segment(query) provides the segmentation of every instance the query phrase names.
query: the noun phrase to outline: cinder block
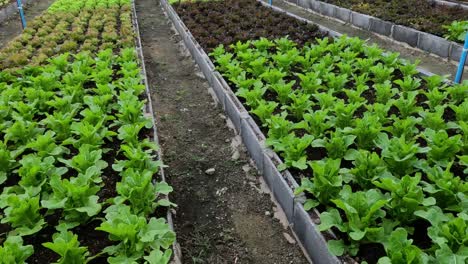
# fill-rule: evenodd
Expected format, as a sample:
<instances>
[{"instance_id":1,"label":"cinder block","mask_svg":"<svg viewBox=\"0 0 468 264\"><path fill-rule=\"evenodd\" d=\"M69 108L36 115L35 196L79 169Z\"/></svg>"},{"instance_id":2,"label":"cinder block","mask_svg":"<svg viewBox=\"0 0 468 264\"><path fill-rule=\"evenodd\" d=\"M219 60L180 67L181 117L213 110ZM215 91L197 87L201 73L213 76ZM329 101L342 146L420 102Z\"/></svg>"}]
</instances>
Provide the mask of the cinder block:
<instances>
[{"instance_id":1,"label":"cinder block","mask_svg":"<svg viewBox=\"0 0 468 264\"><path fill-rule=\"evenodd\" d=\"M335 8L336 6L323 2L320 2L320 13L323 15L330 17L334 17L335 13Z\"/></svg>"},{"instance_id":2,"label":"cinder block","mask_svg":"<svg viewBox=\"0 0 468 264\"><path fill-rule=\"evenodd\" d=\"M357 12L351 12L351 23L356 26L363 29L368 30L370 26L370 21L371 17L367 15L362 14Z\"/></svg>"},{"instance_id":3,"label":"cinder block","mask_svg":"<svg viewBox=\"0 0 468 264\"><path fill-rule=\"evenodd\" d=\"M393 23L386 21L373 17L372 17L370 21L370 25L369 30L376 33L381 34L379 35L391 36L392 31Z\"/></svg>"},{"instance_id":4,"label":"cinder block","mask_svg":"<svg viewBox=\"0 0 468 264\"><path fill-rule=\"evenodd\" d=\"M245 113L245 111L243 111L242 112L240 107L236 104L236 98L234 98L228 93L227 93L225 98L225 102L224 107L225 107L225 111L231 121L232 121L235 128L238 133L242 132L241 131L241 116L243 112Z\"/></svg>"},{"instance_id":5,"label":"cinder block","mask_svg":"<svg viewBox=\"0 0 468 264\"><path fill-rule=\"evenodd\" d=\"M251 157L254 161L256 165L259 172L263 174L263 165L264 161L263 160L264 156L262 142L259 141L262 140L258 138L255 129L256 124L254 122L250 117L241 120L241 137L244 144Z\"/></svg>"},{"instance_id":6,"label":"cinder block","mask_svg":"<svg viewBox=\"0 0 468 264\"><path fill-rule=\"evenodd\" d=\"M292 190L288 184L279 172L274 174L276 174L273 190L274 189L273 193L275 198L280 205L284 212L289 222L289 223L293 223L294 211L294 207L295 197Z\"/></svg>"},{"instance_id":7,"label":"cinder block","mask_svg":"<svg viewBox=\"0 0 468 264\"><path fill-rule=\"evenodd\" d=\"M351 19L351 12L350 10L345 8L337 7L335 11L335 17L338 19L342 20L344 22L349 23Z\"/></svg>"},{"instance_id":8,"label":"cinder block","mask_svg":"<svg viewBox=\"0 0 468 264\"><path fill-rule=\"evenodd\" d=\"M293 229L296 235L305 249L314 264L341 264L341 261L340 261L328 251L326 241L316 226L312 221L309 215L303 208L302 204L296 202L294 208L294 212Z\"/></svg>"},{"instance_id":9,"label":"cinder block","mask_svg":"<svg viewBox=\"0 0 468 264\"><path fill-rule=\"evenodd\" d=\"M463 49L463 46L458 44L454 42L451 42L450 57L450 59L458 63L460 60ZM468 65L468 60L466 60L465 65Z\"/></svg>"},{"instance_id":10,"label":"cinder block","mask_svg":"<svg viewBox=\"0 0 468 264\"><path fill-rule=\"evenodd\" d=\"M417 47L419 35L419 31L403 26L397 25L396 25L393 28L393 39L397 40L398 41L406 43L413 47Z\"/></svg>"},{"instance_id":11,"label":"cinder block","mask_svg":"<svg viewBox=\"0 0 468 264\"><path fill-rule=\"evenodd\" d=\"M423 50L427 51L445 58L449 57L450 42L445 39L436 36L431 34L424 33L420 33L419 38L418 47Z\"/></svg>"}]
</instances>

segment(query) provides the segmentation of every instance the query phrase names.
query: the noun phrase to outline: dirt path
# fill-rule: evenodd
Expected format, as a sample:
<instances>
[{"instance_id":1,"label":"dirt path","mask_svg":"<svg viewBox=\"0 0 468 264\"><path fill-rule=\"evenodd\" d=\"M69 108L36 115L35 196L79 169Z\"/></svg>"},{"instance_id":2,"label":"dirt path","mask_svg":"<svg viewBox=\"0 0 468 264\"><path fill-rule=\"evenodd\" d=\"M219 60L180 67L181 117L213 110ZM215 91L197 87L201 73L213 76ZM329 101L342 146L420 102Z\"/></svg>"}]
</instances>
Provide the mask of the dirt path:
<instances>
[{"instance_id":1,"label":"dirt path","mask_svg":"<svg viewBox=\"0 0 468 264\"><path fill-rule=\"evenodd\" d=\"M19 15L1 23L0 24L0 49L4 47L9 41L18 35L22 32L22 28L20 19ZM26 19L27 21L31 20L38 15L39 15L51 5L55 0L35 0L32 4L26 7L24 12L25 12Z\"/></svg>"},{"instance_id":2,"label":"dirt path","mask_svg":"<svg viewBox=\"0 0 468 264\"><path fill-rule=\"evenodd\" d=\"M375 43L386 50L400 53L402 57L413 61L417 59L421 59L420 67L433 73L444 75L451 75L451 80L455 75L457 67L457 63L435 56L414 48L405 45L399 44L392 40L378 36L368 31L363 30L324 17L312 12L291 4L282 0L273 0L273 4L285 10L316 23L320 24L331 29L343 34L347 34L349 36L356 36L368 40L369 43ZM468 79L468 67L465 67L464 79Z\"/></svg>"},{"instance_id":3,"label":"dirt path","mask_svg":"<svg viewBox=\"0 0 468 264\"><path fill-rule=\"evenodd\" d=\"M233 156L232 142L236 141L234 133L228 128L219 108L213 104L213 100L208 91L208 84L194 71L194 64L188 56L180 52L179 39L171 30L169 22L156 0L137 0L136 5L140 26L149 81L155 99L153 103L157 117L159 134L163 152L164 162L169 166L165 172L170 183L175 190L171 198L178 206L175 218L175 227L182 250L184 263L278 263L308 263L298 245L289 243L291 235L274 216L275 209L269 194L263 192L254 169L249 166L245 153L241 150L240 157ZM216 169L213 174L204 172L211 168Z\"/></svg>"}]
</instances>

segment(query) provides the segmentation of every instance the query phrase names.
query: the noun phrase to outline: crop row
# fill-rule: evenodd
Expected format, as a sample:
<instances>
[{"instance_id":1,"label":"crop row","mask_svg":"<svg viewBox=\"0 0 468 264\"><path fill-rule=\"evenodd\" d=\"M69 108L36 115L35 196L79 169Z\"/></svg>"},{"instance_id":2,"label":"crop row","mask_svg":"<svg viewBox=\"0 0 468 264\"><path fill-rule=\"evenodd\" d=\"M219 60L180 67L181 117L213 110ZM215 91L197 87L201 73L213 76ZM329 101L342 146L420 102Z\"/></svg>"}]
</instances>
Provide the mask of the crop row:
<instances>
[{"instance_id":1,"label":"crop row","mask_svg":"<svg viewBox=\"0 0 468 264\"><path fill-rule=\"evenodd\" d=\"M0 70L10 69L14 71L25 65L39 65L47 60L52 55L68 52L75 53L81 51L89 51L94 53L100 50L112 49L118 52L121 48L134 47L134 38L130 12L131 6L129 0L83 0L79 1L59 0L54 3L44 14L30 22L22 34L10 42L0 53Z\"/></svg>"},{"instance_id":2,"label":"crop row","mask_svg":"<svg viewBox=\"0 0 468 264\"><path fill-rule=\"evenodd\" d=\"M404 0L392 0L388 1L376 0L323 0L325 2L351 9L355 11L381 18L384 20L407 26L443 37L447 37L453 41L463 42L464 38L459 39L457 33L460 28L460 24L467 19L468 11L460 7L456 6L452 7L439 4L434 1Z\"/></svg>"},{"instance_id":3,"label":"crop row","mask_svg":"<svg viewBox=\"0 0 468 264\"><path fill-rule=\"evenodd\" d=\"M166 182L157 182L157 175L162 165L157 156L158 146L153 142L152 118L144 114L146 86L142 84L141 68L135 52L130 1L93 0L83 1L59 0L52 5L47 13L32 22L33 26L2 51L8 62L15 51L20 52L18 42L28 45L37 38L39 46L35 47L21 69L15 64L0 72L0 183L2 190L0 196L2 243L0 257L4 263L87 263L137 263L168 263L172 253L170 249L175 237L159 208L173 205L165 197L173 190ZM61 49L74 31L66 33L68 27L86 32L96 31L98 35L75 41L80 44L75 49ZM36 60L53 35L62 37L55 42L49 59ZM83 48L88 40L96 40L98 45L91 50ZM106 33L116 34L111 41L105 40Z\"/></svg>"},{"instance_id":4,"label":"crop row","mask_svg":"<svg viewBox=\"0 0 468 264\"><path fill-rule=\"evenodd\" d=\"M316 44L309 44L297 49L297 43L286 38L271 40L265 38L232 44L227 51L222 44L211 53L217 68L235 89L236 94L247 107L267 134L267 143L285 160L282 169L289 169L303 181L295 193L306 193L308 199L304 206L308 210L315 208L322 210L320 231L333 230L339 239L329 241L329 249L336 255L348 254L362 257L372 248L378 249L364 259L373 262L380 258L380 263L450 263L454 260L463 262L467 259L468 215L468 185L465 180L468 164L468 101L466 97L468 85L447 85L442 76L420 77L415 64L402 61L397 53L386 53L376 46L370 46L356 38L343 37L334 41L327 38L315 40Z\"/></svg>"}]
</instances>

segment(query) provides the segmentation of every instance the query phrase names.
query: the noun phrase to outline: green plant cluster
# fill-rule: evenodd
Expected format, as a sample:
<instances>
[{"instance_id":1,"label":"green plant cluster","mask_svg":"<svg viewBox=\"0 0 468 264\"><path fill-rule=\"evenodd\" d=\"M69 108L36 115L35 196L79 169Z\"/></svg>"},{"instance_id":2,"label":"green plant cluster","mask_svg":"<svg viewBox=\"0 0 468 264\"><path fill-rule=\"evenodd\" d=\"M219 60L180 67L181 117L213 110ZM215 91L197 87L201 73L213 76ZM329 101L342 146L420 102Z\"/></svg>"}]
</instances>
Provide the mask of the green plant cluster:
<instances>
[{"instance_id":1,"label":"green plant cluster","mask_svg":"<svg viewBox=\"0 0 468 264\"><path fill-rule=\"evenodd\" d=\"M381 244L387 255L380 258L379 263L465 263L468 259L468 185L465 179L468 168L468 84L448 85L442 76L421 77L418 73L417 65L401 60L398 53L386 53L375 45L370 46L360 39L344 37L337 39L316 39L316 44L308 44L301 48L287 38L272 40L263 38L253 41L239 42L227 48L220 46L211 53L221 74L234 86L237 95L262 126L267 135L267 144L282 157L284 163L279 169L291 169L294 174L305 176L295 194L306 193L308 198L304 206L307 210L320 206L322 211L320 231L333 230L339 238L328 242L330 251L337 255L348 254L355 257L367 244ZM418 247L426 242L431 239L430 247Z\"/></svg>"},{"instance_id":2,"label":"green plant cluster","mask_svg":"<svg viewBox=\"0 0 468 264\"><path fill-rule=\"evenodd\" d=\"M13 72L25 65L40 65L53 55L67 52L76 53L82 51L89 51L95 53L100 50L113 49L118 52L120 48L134 47L134 37L131 18L131 10L130 0L83 0L79 1L63 0L58 0L42 15L29 22L23 33L10 42L0 53L0 70L9 69Z\"/></svg>"},{"instance_id":3,"label":"green plant cluster","mask_svg":"<svg viewBox=\"0 0 468 264\"><path fill-rule=\"evenodd\" d=\"M38 251L56 252L55 263L84 263L107 256L107 263L141 263L154 264L169 263L172 253L170 248L176 237L164 218L158 218L155 209L174 206L166 197L173 189L166 183L156 179L162 165L157 156L158 147L152 139L152 119L144 114L145 102L145 87L142 83L141 69L136 55L129 0L57 0L46 14L31 22L31 27L0 52L2 67L9 68L0 71L0 183L2 190L0 195L1 221L7 232L3 234L0 249L0 263L25 263ZM109 245L100 252L92 252L81 243L89 234L84 233L85 227L97 224L96 231L107 233ZM28 59L19 64L14 61L14 55L21 52L24 43ZM76 41L77 45L69 49L62 48L69 41ZM50 241L42 242L50 230L55 230ZM41 55L46 48L47 56L40 59ZM92 49L85 48L88 42L92 44Z\"/></svg>"},{"instance_id":4,"label":"green plant cluster","mask_svg":"<svg viewBox=\"0 0 468 264\"><path fill-rule=\"evenodd\" d=\"M468 31L468 21L453 21L450 25L446 25L442 27L448 31L445 35L446 38L453 41L463 42L465 39L466 35Z\"/></svg>"},{"instance_id":5,"label":"green plant cluster","mask_svg":"<svg viewBox=\"0 0 468 264\"><path fill-rule=\"evenodd\" d=\"M144 101L138 98L144 93L145 86L141 84L140 70L134 48L122 49L121 55L114 56L111 50L105 50L98 53L95 59L86 51L72 56L67 53L53 58L44 66L28 66L13 75L4 71L0 75L0 155L0 183L5 185L0 196L0 206L3 210L2 223L9 225L11 229L0 251L0 258L12 257L16 260L10 263L22 263L33 251L32 247L23 245L21 237L36 234L48 225L45 219L48 215L58 214L60 218L53 241L42 244L60 255L59 263L84 263L92 258L86 248L80 245L72 229L96 220L101 212L105 213L105 218L97 229L108 233L110 239L116 244L103 249L109 256L108 263L134 263L144 257L148 263L167 263L171 254L170 248L175 236L163 218L148 217L157 207L172 205L163 197L173 190L164 182L153 183L153 177L162 165L159 161L155 161L157 146L148 138L142 140L139 135L141 131L152 127L151 119L143 115ZM100 190L110 187L104 184L112 171L120 177L116 185L117 196L100 199ZM116 155L120 158L104 159L106 155ZM119 148L111 149L112 144Z\"/></svg>"},{"instance_id":6,"label":"green plant cluster","mask_svg":"<svg viewBox=\"0 0 468 264\"><path fill-rule=\"evenodd\" d=\"M9 0L0 0L0 8L6 7L10 2L11 4L11 1Z\"/></svg>"}]
</instances>

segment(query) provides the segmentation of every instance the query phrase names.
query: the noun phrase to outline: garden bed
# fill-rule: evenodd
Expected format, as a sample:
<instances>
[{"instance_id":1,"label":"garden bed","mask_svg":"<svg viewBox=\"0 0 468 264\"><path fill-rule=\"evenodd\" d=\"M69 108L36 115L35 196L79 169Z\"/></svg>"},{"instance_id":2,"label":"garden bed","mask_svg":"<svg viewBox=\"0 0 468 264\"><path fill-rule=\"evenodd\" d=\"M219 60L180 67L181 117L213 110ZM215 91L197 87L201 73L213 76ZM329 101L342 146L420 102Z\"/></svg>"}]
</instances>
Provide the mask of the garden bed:
<instances>
[{"instance_id":1,"label":"garden bed","mask_svg":"<svg viewBox=\"0 0 468 264\"><path fill-rule=\"evenodd\" d=\"M120 33L125 28L130 30L125 38L131 37L132 41L126 46L100 46L91 52L72 50L72 54L55 49L51 59L36 61L33 54L25 63L22 70L13 65L0 72L1 104L4 113L1 117L0 135L3 140L0 150L3 163L0 170L3 191L0 197L2 212L3 256L13 263L47 263L58 261L62 263L79 262L102 263L106 261L146 261L150 263L168 263L172 253L170 249L175 237L166 221L166 207L171 203L165 198L172 188L165 183L158 152L152 109L145 103L150 99L142 65L141 48L138 40L136 46L132 24L131 1L87 1L86 8L83 1L57 1L44 16L48 17L59 9L62 14L78 12L84 20L89 19L94 9L107 13L122 11L115 19L119 21L118 26L110 27ZM80 26L91 29L99 23L103 32L99 37L89 37L103 43L103 36L107 32L101 20L95 18L89 27L84 21ZM44 29L40 25L45 17L38 17L36 31ZM38 34L33 36L41 43L45 42L44 35ZM63 29L58 25L51 35L63 33ZM4 54L14 53L15 41ZM57 16L54 22L63 26L65 22ZM123 37L118 33L114 41L119 42ZM64 20L73 21L70 17L64 16ZM33 38L25 37L25 42Z\"/></svg>"},{"instance_id":2,"label":"garden bed","mask_svg":"<svg viewBox=\"0 0 468 264\"><path fill-rule=\"evenodd\" d=\"M386 1L354 0L349 1L335 0L324 0L323 2L329 3L361 13L369 15L401 25L407 26L412 28L439 36L444 37L448 32L444 26L448 26L454 21L463 21L467 19L468 15L468 10L456 6L452 7L438 4L433 1L405 0L401 1L397 0Z\"/></svg>"},{"instance_id":3,"label":"garden bed","mask_svg":"<svg viewBox=\"0 0 468 264\"><path fill-rule=\"evenodd\" d=\"M466 30L466 21L454 21L447 30L449 39L444 38L409 27L368 15L332 4L316 0L286 0L289 2L297 5L303 8L311 10L325 17L332 18L354 26L358 28L378 34L408 45L436 55L445 58L458 62L460 59L463 48L461 44L464 40L464 33ZM467 8L461 8L461 6L451 7L446 4L439 4L444 8L457 8L464 12L468 12Z\"/></svg>"},{"instance_id":4,"label":"garden bed","mask_svg":"<svg viewBox=\"0 0 468 264\"><path fill-rule=\"evenodd\" d=\"M284 39L273 42L265 39L247 43L238 43L226 49L218 48L211 53L217 58L217 67L228 81L268 136L266 140L282 157L285 162L282 167L290 169L297 179L302 178L302 186L297 190L307 192L306 208L316 207L323 212L321 230L333 230L342 240L330 240L333 253L347 253L372 262L384 255L395 261L399 251L405 251L405 256L434 257L440 262L447 255L463 258L464 243L448 246L439 242L444 235L437 226L466 225L466 218L459 203L464 204L466 191L464 176L465 163L463 117L459 112L465 104L466 86L450 87L438 76L421 78L414 64L401 62L396 54L383 55L383 51L374 46L366 46L361 40L341 38L335 41L327 38L312 46L288 41ZM432 175L444 172L444 181L453 182L454 190L444 194L441 180ZM351 209L361 202L367 203L376 198L374 206L366 206L354 215ZM261 152L252 143L250 152L262 156ZM380 177L368 174L369 166L378 171ZM351 221L368 217L364 226ZM244 120L240 106L240 128L244 131ZM207 78L216 85L216 75L207 74ZM196 58L204 69L203 52ZM320 262L329 263L325 258L312 257ZM225 93L224 102L227 111L228 99ZM207 36L202 36L200 45L207 46L203 42ZM198 33L207 25L199 24ZM257 163L260 170L267 170L263 165ZM430 218L429 214L438 215L439 219ZM401 241L404 247L394 248ZM401 190L405 199L399 198ZM364 255L364 250L374 252ZM450 199L439 195L450 195ZM386 234L377 238L376 234ZM426 236L429 228L430 238ZM433 244L427 243L432 238Z\"/></svg>"}]
</instances>

